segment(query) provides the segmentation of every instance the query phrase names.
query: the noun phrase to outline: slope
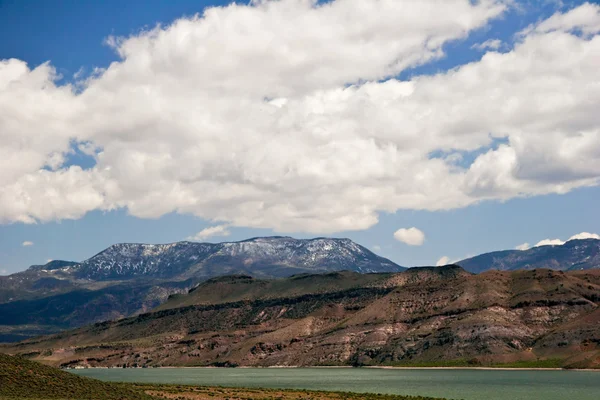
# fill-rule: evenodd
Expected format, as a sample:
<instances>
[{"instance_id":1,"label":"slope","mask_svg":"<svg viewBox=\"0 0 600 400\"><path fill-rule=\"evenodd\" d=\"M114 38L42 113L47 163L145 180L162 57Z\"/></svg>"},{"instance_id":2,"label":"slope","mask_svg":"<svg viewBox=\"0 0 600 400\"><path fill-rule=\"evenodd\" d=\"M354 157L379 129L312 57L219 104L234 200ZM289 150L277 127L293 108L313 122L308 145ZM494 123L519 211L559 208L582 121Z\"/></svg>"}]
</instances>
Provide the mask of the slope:
<instances>
[{"instance_id":1,"label":"slope","mask_svg":"<svg viewBox=\"0 0 600 400\"><path fill-rule=\"evenodd\" d=\"M153 398L140 391L132 390L126 387L87 378L83 378L67 372L21 358L0 354L0 398L35 399L73 399L104 400L144 400Z\"/></svg>"},{"instance_id":2,"label":"slope","mask_svg":"<svg viewBox=\"0 0 600 400\"><path fill-rule=\"evenodd\" d=\"M403 365L451 363L465 365L494 365L517 362L542 363L571 367L591 368L600 366L600 328L598 311L600 304L600 271L557 272L549 270L506 272L491 271L475 276L454 265L438 268L414 268L401 273L376 275L333 274L284 279L279 282L266 282L242 277L214 280L201 285L186 298L175 298L157 311L122 320L102 323L10 346L0 347L0 351L19 353L47 363L66 366L251 365L255 366L294 365ZM282 288L281 293L271 293L266 289Z\"/></svg>"}]
</instances>

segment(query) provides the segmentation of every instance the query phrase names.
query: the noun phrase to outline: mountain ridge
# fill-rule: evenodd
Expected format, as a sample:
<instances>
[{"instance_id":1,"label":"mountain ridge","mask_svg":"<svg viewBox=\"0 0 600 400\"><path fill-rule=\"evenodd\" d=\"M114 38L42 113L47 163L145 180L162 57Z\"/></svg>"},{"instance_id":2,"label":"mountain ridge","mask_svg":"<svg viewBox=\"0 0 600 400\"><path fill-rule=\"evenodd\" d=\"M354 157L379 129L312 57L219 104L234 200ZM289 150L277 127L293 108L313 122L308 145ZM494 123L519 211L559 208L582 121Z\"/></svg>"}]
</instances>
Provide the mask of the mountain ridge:
<instances>
[{"instance_id":1,"label":"mountain ridge","mask_svg":"<svg viewBox=\"0 0 600 400\"><path fill-rule=\"evenodd\" d=\"M53 263L65 263L71 274L80 279L106 280L115 279L128 279L141 276L166 279L212 276L237 272L252 273L259 276L263 273L262 269L269 269L264 276L286 276L293 272L307 272L323 270L341 270L345 269L369 272L398 271L404 268L345 238L330 238L296 239L284 236L272 236L270 237L257 237L239 241L215 243L184 241L163 244L125 243L114 244L83 261L74 265L69 262L53 261ZM223 266L230 267L222 271L214 271L214 265ZM62 268L54 267L46 269L56 271ZM203 269L197 266L203 262Z\"/></svg>"},{"instance_id":2,"label":"mountain ridge","mask_svg":"<svg viewBox=\"0 0 600 400\"><path fill-rule=\"evenodd\" d=\"M166 302L170 297L184 294L202 282L217 276L234 275L250 276L260 280L307 274L324 273L345 270L363 273L378 272L392 273L405 270L398 265L345 238L330 238L296 239L285 236L257 237L235 242L201 243L186 241L163 244L121 243L113 245L82 262L56 260L13 275L0 277L0 341L18 341L35 335L46 334L106 320L131 316L146 312ZM545 267L558 270L600 267L600 241L594 239L572 240L560 246L543 246L524 251L508 250L483 254L457 263L470 272L480 273L492 269L503 270L526 269Z\"/></svg>"},{"instance_id":3,"label":"mountain ridge","mask_svg":"<svg viewBox=\"0 0 600 400\"><path fill-rule=\"evenodd\" d=\"M564 271L571 270L600 268L600 239L573 239L561 245L548 245L535 247L525 250L503 250L480 254L480 255L456 262L470 272L479 273L492 269L499 270L511 270L545 268Z\"/></svg>"},{"instance_id":4,"label":"mountain ridge","mask_svg":"<svg viewBox=\"0 0 600 400\"><path fill-rule=\"evenodd\" d=\"M99 323L49 336L29 340L9 346L0 346L0 351L18 354L63 367L85 366L139 367L170 366L237 366L398 365L450 362L473 366L499 365L518 362L538 362L571 368L600 368L600 270L562 272L545 269L518 271L490 271L480 274L470 273L455 265L439 267L416 268L397 273L361 274L354 272L339 272L283 278L269 281L244 276L222 277L203 282L198 290L171 298L157 309L129 318Z\"/></svg>"}]
</instances>

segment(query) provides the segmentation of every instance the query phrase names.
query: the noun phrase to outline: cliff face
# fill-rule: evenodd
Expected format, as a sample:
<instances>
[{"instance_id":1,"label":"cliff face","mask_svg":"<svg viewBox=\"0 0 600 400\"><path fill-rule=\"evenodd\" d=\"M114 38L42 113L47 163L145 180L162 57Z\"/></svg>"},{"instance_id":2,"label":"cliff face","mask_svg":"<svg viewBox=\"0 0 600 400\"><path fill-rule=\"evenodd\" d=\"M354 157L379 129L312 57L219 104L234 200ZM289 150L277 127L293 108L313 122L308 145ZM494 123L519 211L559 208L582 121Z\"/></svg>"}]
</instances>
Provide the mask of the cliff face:
<instances>
[{"instance_id":1,"label":"cliff face","mask_svg":"<svg viewBox=\"0 0 600 400\"><path fill-rule=\"evenodd\" d=\"M172 298L158 310L132 318L98 324L76 330L1 348L5 352L26 354L38 360L64 366L250 365L261 366L284 365L366 365L432 363L451 360L476 365L486 365L526 360L558 359L560 365L574 367L600 366L600 271L558 272L547 270L508 272L491 272L473 275L456 266L437 268L415 268L402 273L361 275L349 272L320 275L303 275L276 281L255 280L247 276L235 276L208 281L189 294Z\"/></svg>"}]
</instances>

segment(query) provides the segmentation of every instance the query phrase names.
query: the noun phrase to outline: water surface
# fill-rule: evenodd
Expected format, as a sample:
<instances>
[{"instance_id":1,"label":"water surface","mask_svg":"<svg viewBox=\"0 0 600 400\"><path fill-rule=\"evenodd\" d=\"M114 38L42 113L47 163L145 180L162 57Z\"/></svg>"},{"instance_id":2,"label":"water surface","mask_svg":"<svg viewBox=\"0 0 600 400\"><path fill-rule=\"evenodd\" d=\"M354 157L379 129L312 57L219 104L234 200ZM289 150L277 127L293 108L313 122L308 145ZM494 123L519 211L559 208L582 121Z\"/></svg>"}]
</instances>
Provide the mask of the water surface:
<instances>
[{"instance_id":1,"label":"water surface","mask_svg":"<svg viewBox=\"0 0 600 400\"><path fill-rule=\"evenodd\" d=\"M160 368L158 369L90 369L73 371L80 375L110 381L183 384L215 386L284 388L338 391L365 392L442 397L450 399L481 400L600 400L600 372L592 371L458 370L420 369L307 368Z\"/></svg>"}]
</instances>

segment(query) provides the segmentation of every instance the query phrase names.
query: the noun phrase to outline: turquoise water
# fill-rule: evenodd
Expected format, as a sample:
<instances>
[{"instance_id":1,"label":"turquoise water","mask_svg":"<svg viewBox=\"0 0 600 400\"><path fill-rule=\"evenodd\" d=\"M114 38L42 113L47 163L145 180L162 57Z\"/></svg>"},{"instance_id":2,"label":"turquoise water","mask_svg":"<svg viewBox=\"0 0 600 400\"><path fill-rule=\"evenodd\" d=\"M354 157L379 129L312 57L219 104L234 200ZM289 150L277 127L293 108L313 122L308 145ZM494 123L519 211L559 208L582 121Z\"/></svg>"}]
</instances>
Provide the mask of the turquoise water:
<instances>
[{"instance_id":1,"label":"turquoise water","mask_svg":"<svg viewBox=\"0 0 600 400\"><path fill-rule=\"evenodd\" d=\"M245 387L292 388L302 389L381 393L443 397L451 399L481 400L600 400L600 372L590 371L559 371L449 370L397 369L393 370L350 368L237 368L233 369L219 368L166 368L164 369L90 369L73 371L79 375L110 381L116 381Z\"/></svg>"}]
</instances>

